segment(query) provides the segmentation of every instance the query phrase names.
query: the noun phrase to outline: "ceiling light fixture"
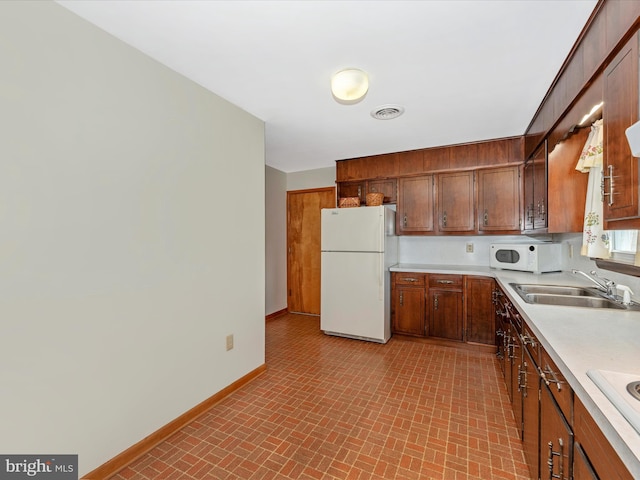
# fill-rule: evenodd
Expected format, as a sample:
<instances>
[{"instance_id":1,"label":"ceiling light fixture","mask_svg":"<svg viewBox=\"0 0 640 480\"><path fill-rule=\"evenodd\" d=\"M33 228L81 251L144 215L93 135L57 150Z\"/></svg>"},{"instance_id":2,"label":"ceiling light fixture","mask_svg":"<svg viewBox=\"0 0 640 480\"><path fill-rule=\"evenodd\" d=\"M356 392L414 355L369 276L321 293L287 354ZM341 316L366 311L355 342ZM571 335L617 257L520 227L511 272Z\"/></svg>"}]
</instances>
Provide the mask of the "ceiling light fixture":
<instances>
[{"instance_id":1,"label":"ceiling light fixture","mask_svg":"<svg viewBox=\"0 0 640 480\"><path fill-rule=\"evenodd\" d=\"M388 120L393 119L398 117L404 113L404 108L399 105L383 105L371 111L371 116L376 119L383 120Z\"/></svg>"},{"instance_id":2,"label":"ceiling light fixture","mask_svg":"<svg viewBox=\"0 0 640 480\"><path fill-rule=\"evenodd\" d=\"M358 69L344 69L334 74L331 80L331 89L334 99L339 103L348 105L357 103L363 99L368 90L369 82L367 73Z\"/></svg>"}]
</instances>

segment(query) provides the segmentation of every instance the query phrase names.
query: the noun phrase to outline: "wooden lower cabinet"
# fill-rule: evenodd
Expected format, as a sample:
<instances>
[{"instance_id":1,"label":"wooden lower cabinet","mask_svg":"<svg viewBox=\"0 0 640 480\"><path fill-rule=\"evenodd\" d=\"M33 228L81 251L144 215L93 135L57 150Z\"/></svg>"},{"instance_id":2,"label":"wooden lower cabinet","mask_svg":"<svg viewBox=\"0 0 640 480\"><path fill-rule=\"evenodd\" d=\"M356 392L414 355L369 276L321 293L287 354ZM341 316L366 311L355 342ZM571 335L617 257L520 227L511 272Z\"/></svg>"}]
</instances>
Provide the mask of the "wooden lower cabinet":
<instances>
[{"instance_id":1,"label":"wooden lower cabinet","mask_svg":"<svg viewBox=\"0 0 640 480\"><path fill-rule=\"evenodd\" d=\"M575 435L574 460L574 467L573 476L574 480L630 480L634 478L623 463L578 397L574 398L574 420L573 424Z\"/></svg>"},{"instance_id":2,"label":"wooden lower cabinet","mask_svg":"<svg viewBox=\"0 0 640 480\"><path fill-rule=\"evenodd\" d=\"M521 375L522 377L522 437L525 460L528 466L532 478L540 478L538 470L539 466L539 423L540 419L539 412L539 401L540 379L535 363L527 349L524 349L522 363Z\"/></svg>"},{"instance_id":3,"label":"wooden lower cabinet","mask_svg":"<svg viewBox=\"0 0 640 480\"><path fill-rule=\"evenodd\" d=\"M465 301L466 319L465 338L466 342L493 345L495 340L495 306L493 302L493 297L495 289L495 280L492 278L476 276L465 276Z\"/></svg>"},{"instance_id":4,"label":"wooden lower cabinet","mask_svg":"<svg viewBox=\"0 0 640 480\"><path fill-rule=\"evenodd\" d=\"M493 278L457 275L392 272L391 324L393 333L456 342L465 342L495 347L495 309L492 300L495 284ZM468 297L471 303L464 304Z\"/></svg>"},{"instance_id":5,"label":"wooden lower cabinet","mask_svg":"<svg viewBox=\"0 0 640 480\"><path fill-rule=\"evenodd\" d=\"M425 329L425 315L426 311L425 306L425 290L424 275L416 275L396 274L395 280L392 284L392 308L391 312L393 332L398 333L415 336L423 336L426 334ZM403 284L414 280L414 284Z\"/></svg>"},{"instance_id":6,"label":"wooden lower cabinet","mask_svg":"<svg viewBox=\"0 0 640 480\"><path fill-rule=\"evenodd\" d=\"M573 448L573 433L571 428L553 397L549 387L543 382L541 387L540 396L540 478L546 478L571 479Z\"/></svg>"},{"instance_id":7,"label":"wooden lower cabinet","mask_svg":"<svg viewBox=\"0 0 640 480\"><path fill-rule=\"evenodd\" d=\"M514 315L504 315L500 306L500 294L496 293L496 324L499 343L498 358L502 365L506 385L511 399L517 425L520 430L525 458L532 479L593 480L633 480L632 476L580 400L573 391L549 355L532 333L526 322L513 321ZM495 290L500 293L500 286Z\"/></svg>"},{"instance_id":8,"label":"wooden lower cabinet","mask_svg":"<svg viewBox=\"0 0 640 480\"><path fill-rule=\"evenodd\" d=\"M428 333L430 337L435 337L449 340L462 341L463 337L462 315L463 299L462 291L435 289L429 288L429 324Z\"/></svg>"}]
</instances>

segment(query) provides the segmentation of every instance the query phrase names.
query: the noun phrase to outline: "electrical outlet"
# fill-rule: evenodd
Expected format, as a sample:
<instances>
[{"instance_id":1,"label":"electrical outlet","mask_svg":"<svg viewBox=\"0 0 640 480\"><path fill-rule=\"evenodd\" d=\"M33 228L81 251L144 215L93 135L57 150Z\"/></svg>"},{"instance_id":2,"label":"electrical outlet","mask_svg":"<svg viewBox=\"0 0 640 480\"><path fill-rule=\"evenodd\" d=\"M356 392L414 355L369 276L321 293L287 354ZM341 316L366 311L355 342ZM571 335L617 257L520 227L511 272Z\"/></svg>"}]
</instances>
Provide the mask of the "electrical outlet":
<instances>
[{"instance_id":1,"label":"electrical outlet","mask_svg":"<svg viewBox=\"0 0 640 480\"><path fill-rule=\"evenodd\" d=\"M233 334L226 336L226 350L228 351L233 349L234 347L234 339Z\"/></svg>"},{"instance_id":2,"label":"electrical outlet","mask_svg":"<svg viewBox=\"0 0 640 480\"><path fill-rule=\"evenodd\" d=\"M467 242L466 245L466 252L469 253L473 253L474 251L474 244L471 242Z\"/></svg>"}]
</instances>

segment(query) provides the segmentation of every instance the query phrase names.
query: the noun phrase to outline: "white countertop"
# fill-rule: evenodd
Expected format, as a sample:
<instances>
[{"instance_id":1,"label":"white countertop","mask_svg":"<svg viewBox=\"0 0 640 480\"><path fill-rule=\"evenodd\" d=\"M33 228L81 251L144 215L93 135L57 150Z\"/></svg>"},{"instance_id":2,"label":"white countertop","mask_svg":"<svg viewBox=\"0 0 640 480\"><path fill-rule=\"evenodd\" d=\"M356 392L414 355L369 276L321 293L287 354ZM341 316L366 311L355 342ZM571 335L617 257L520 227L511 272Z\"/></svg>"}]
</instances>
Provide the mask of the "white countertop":
<instances>
[{"instance_id":1,"label":"white countertop","mask_svg":"<svg viewBox=\"0 0 640 480\"><path fill-rule=\"evenodd\" d=\"M494 269L482 266L461 266L410 264L398 264L389 270L401 272L438 273L489 276L495 278L526 321L592 416L634 477L640 479L640 435L605 396L585 372L591 369L609 370L640 375L640 311L625 311L610 309L586 308L527 304L508 283L525 283L594 286L584 279L567 272L538 274Z\"/></svg>"}]
</instances>

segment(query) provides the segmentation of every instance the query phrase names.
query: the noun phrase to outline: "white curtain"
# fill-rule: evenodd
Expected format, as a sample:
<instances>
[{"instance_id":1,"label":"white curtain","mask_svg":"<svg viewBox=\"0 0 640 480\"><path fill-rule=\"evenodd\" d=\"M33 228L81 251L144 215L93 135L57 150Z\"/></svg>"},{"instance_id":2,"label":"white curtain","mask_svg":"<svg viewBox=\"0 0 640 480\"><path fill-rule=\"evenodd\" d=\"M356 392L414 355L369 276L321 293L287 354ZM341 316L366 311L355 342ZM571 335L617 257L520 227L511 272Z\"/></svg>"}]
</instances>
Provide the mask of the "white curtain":
<instances>
[{"instance_id":1,"label":"white curtain","mask_svg":"<svg viewBox=\"0 0 640 480\"><path fill-rule=\"evenodd\" d=\"M603 229L603 203L601 193L601 184L603 164L603 137L602 120L597 120L592 127L575 169L589 175L585 207L583 234L583 242L580 255L606 259L610 258L610 237L608 232Z\"/></svg>"}]
</instances>

